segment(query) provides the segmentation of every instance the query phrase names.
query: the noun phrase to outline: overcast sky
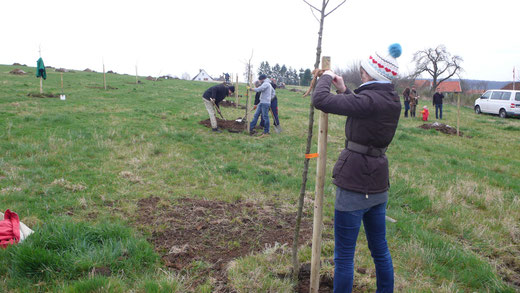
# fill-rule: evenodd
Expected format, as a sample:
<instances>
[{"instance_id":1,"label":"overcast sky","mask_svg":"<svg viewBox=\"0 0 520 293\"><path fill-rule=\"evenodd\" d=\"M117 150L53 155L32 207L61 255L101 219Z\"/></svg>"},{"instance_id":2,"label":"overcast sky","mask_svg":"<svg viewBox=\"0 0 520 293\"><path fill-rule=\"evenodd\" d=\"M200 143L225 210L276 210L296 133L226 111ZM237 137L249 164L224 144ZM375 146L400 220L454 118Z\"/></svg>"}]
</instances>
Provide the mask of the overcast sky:
<instances>
[{"instance_id":1,"label":"overcast sky","mask_svg":"<svg viewBox=\"0 0 520 293\"><path fill-rule=\"evenodd\" d=\"M180 76L187 72L193 78L201 68L216 78L224 72L239 74L242 81L245 64L252 52L255 72L261 61L267 61L272 65L277 63L296 68L312 68L314 64L319 24L312 14L309 6L301 0L265 0L259 1L237 0L158 0L138 1L92 0L88 1L28 0L5 0L0 2L1 26L0 64L20 63L35 66L40 45L42 57L46 65L81 70L88 68L101 72L103 59L107 70L133 74L137 64L139 76L170 74ZM347 0L345 4L325 19L323 42L323 55L331 56L332 68L345 68L375 51L384 52L391 43L400 42L404 53L398 60L401 73L413 71L412 54L419 50L444 44L449 52L464 58L462 78L506 81L511 80L513 67L520 71L520 39L517 33L520 26L520 1L514 0L441 0L433 1L411 0ZM330 0L329 7L334 8L342 0ZM320 8L322 0L307 0Z\"/></svg>"}]
</instances>

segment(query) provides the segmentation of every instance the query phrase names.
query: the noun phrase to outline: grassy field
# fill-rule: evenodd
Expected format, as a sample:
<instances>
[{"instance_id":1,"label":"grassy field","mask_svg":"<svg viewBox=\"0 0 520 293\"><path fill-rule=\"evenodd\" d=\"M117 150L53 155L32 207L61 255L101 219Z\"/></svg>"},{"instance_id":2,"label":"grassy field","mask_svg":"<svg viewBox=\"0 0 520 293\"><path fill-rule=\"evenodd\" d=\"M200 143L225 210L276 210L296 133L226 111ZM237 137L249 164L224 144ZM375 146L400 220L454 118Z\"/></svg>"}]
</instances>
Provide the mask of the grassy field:
<instances>
[{"instance_id":1,"label":"grassy field","mask_svg":"<svg viewBox=\"0 0 520 293\"><path fill-rule=\"evenodd\" d=\"M238 255L221 269L227 280L223 285L213 273L217 266L204 259L195 259L184 267L172 267L166 260L177 251L161 244L161 235L187 224L175 222L177 207L191 206L186 215L211 210L211 205L200 207L197 203L214 203L220 207L237 208L244 203L274 220L295 213L301 181L309 99L288 90L278 90L281 125L285 132L263 139L227 132L215 134L198 122L209 118L201 100L202 93L211 84L178 80L143 81L137 85L133 76L108 74L109 91L103 90L103 74L78 72L64 74L66 101L55 98L34 98L26 95L39 92L39 82L34 76L35 68L21 67L29 75L17 76L7 73L16 66L0 66L0 210L10 209L20 215L21 220L37 232L24 243L0 251L0 292L212 292L232 289L239 292L292 292L295 285L287 276L290 269L290 246L278 241L269 245L249 244L255 252ZM396 273L396 292L520 292L520 120L475 114L468 107L461 110L461 138L417 127L423 124L419 119L401 119L395 138L387 153L390 162L391 184L388 214L398 222L388 224L388 238ZM363 233L361 232L356 257L355 287L358 292L375 292L375 272ZM328 175L343 146L345 117L331 116L329 120ZM327 175L323 258L333 259L332 227L335 189ZM44 92L57 94L61 93L59 73L49 69ZM311 221L315 166L312 161L306 202L307 220ZM254 217L244 209L240 216L230 215L226 228L241 227ZM214 245L235 251L246 244L246 239L221 240ZM446 124L456 126L456 108L446 105L444 113ZM244 110L223 107L223 114L228 119L243 117ZM310 246L303 244L299 256L302 263L310 260ZM321 273L329 276L334 268L326 262ZM205 213L211 227L224 225ZM143 210L146 202L153 202L153 209ZM263 224L258 230L266 230L270 224ZM420 101L420 107L431 102ZM238 91L245 93L243 84ZM204 224L195 230L204 230Z\"/></svg>"}]
</instances>

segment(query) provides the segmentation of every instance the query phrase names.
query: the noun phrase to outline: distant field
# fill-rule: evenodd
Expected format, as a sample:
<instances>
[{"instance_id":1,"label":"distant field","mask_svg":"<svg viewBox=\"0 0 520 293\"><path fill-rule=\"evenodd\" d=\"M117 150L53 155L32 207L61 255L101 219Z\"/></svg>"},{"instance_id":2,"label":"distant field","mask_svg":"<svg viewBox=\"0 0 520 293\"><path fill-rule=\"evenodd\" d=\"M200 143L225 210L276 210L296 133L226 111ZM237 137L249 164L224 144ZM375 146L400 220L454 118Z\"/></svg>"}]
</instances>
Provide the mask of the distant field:
<instances>
[{"instance_id":1,"label":"distant field","mask_svg":"<svg viewBox=\"0 0 520 293\"><path fill-rule=\"evenodd\" d=\"M36 234L22 244L0 251L0 292L229 292L292 292L295 285L288 277L291 268L290 251L305 146L309 99L289 90L278 90L280 117L284 132L265 139L254 138L242 133L213 133L199 122L208 118L201 99L203 91L213 84L179 80L148 81L141 77L141 84L135 84L135 76L106 74L110 90L104 91L102 74L82 72L64 73L66 99L29 97L28 93L38 93L40 86L33 67L0 66L0 211L9 209L18 213L24 223L35 229ZM390 162L391 184L388 214L398 222L388 224L388 239L396 272L396 292L520 292L520 119L501 119L495 116L474 114L471 108L462 108L461 113L461 138L417 127L423 124L419 119L401 119L395 138L387 153ZM329 116L329 129L324 242L322 275L331 276L333 268L328 261L333 257L333 220L334 186L329 175L343 145L345 117ZM375 272L365 238L361 232L356 253L355 289L359 292L375 292ZM315 164L311 161L300 259L302 263L310 261L310 231L314 190ZM46 93L60 94L60 75L50 68L43 88ZM447 104L442 122L456 126L456 108ZM222 108L225 119L235 119L244 115L243 109ZM15 67L29 72L22 76L8 74ZM239 93L245 96L245 85L240 85ZM420 107L431 102L420 101Z\"/></svg>"}]
</instances>

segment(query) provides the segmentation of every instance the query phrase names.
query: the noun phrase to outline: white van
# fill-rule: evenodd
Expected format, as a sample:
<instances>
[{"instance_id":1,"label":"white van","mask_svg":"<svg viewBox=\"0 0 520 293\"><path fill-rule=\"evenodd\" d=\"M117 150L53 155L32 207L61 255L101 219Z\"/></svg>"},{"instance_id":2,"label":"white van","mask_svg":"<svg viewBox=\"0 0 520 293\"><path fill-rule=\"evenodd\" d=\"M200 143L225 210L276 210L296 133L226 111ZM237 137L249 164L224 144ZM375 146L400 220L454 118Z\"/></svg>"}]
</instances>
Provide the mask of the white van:
<instances>
[{"instance_id":1,"label":"white van","mask_svg":"<svg viewBox=\"0 0 520 293\"><path fill-rule=\"evenodd\" d=\"M488 90L479 98L475 100L474 109L476 114L485 113L497 114L500 118L505 118L508 116L520 116L520 90Z\"/></svg>"}]
</instances>

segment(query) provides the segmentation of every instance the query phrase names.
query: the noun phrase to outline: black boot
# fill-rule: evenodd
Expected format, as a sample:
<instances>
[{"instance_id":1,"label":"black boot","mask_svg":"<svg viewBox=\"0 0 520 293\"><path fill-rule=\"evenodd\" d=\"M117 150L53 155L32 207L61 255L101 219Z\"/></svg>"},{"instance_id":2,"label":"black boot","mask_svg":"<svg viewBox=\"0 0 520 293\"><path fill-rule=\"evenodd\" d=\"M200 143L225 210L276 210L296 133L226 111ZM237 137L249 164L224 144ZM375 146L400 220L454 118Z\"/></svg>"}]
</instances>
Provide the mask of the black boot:
<instances>
[{"instance_id":1,"label":"black boot","mask_svg":"<svg viewBox=\"0 0 520 293\"><path fill-rule=\"evenodd\" d=\"M213 128L212 131L218 133L222 133L222 131L221 130L217 128Z\"/></svg>"}]
</instances>

